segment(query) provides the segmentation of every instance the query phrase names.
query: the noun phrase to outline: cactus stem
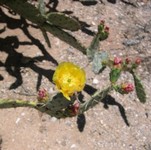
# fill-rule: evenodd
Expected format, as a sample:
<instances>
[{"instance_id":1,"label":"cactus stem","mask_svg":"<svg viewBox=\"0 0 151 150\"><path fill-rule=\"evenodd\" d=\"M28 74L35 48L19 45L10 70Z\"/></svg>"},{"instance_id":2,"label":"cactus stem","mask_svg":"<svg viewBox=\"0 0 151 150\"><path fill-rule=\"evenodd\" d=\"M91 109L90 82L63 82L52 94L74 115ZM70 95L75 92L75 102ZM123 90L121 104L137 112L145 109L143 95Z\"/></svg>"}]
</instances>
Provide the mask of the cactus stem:
<instances>
[{"instance_id":1,"label":"cactus stem","mask_svg":"<svg viewBox=\"0 0 151 150\"><path fill-rule=\"evenodd\" d=\"M57 114L57 112L52 110L50 110L52 109L46 106L48 105L37 103L37 101L28 101L8 99L0 99L0 109L8 108L25 107L33 108L43 113L45 113L51 116L55 116L57 118L64 118L66 114L62 111L59 112L62 114ZM78 114L80 114L84 113L84 112L98 104L102 99L106 97L109 92L113 89L112 86L109 86L109 87L102 91L98 90L94 95L92 95L91 99L87 101L80 105L79 111Z\"/></svg>"},{"instance_id":2,"label":"cactus stem","mask_svg":"<svg viewBox=\"0 0 151 150\"><path fill-rule=\"evenodd\" d=\"M24 107L28 107L35 108L37 104L35 101L27 101L19 100L5 99L0 99L0 107L1 109L5 108L9 108Z\"/></svg>"},{"instance_id":3,"label":"cactus stem","mask_svg":"<svg viewBox=\"0 0 151 150\"><path fill-rule=\"evenodd\" d=\"M101 100L107 96L109 92L113 89L112 86L109 86L109 87L105 89L102 91L98 90L95 94L94 92L94 95L92 95L91 99L90 99L82 104L81 105L79 110L79 114L85 113L84 112L98 104Z\"/></svg>"}]
</instances>

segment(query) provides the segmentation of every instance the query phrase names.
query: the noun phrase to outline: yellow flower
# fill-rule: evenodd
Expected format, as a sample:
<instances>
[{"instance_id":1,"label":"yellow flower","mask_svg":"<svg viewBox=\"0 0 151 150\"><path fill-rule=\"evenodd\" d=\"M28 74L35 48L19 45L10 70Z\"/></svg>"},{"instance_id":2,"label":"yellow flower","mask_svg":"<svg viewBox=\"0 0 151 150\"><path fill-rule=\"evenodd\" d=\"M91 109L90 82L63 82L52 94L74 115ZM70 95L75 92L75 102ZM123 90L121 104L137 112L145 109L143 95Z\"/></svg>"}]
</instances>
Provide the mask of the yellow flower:
<instances>
[{"instance_id":1,"label":"yellow flower","mask_svg":"<svg viewBox=\"0 0 151 150\"><path fill-rule=\"evenodd\" d=\"M58 67L57 67L53 76L53 81L56 85L57 87L64 96L66 98L69 100L70 100L70 96L71 96L76 92L82 91L85 85L86 80L86 76L84 70L82 69L70 62L64 62L60 63Z\"/></svg>"}]
</instances>

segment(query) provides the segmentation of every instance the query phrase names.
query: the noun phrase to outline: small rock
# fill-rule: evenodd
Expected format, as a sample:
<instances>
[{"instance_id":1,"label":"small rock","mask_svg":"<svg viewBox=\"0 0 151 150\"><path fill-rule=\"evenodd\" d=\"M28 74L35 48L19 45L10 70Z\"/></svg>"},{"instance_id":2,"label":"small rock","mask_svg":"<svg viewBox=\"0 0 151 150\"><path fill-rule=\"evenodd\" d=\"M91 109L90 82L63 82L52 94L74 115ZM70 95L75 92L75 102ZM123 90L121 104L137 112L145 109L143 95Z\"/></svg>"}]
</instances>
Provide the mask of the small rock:
<instances>
[{"instance_id":1,"label":"small rock","mask_svg":"<svg viewBox=\"0 0 151 150\"><path fill-rule=\"evenodd\" d=\"M132 39L127 40L123 41L123 44L126 46L130 46L135 45L140 43L140 41L138 40L133 39L135 40Z\"/></svg>"},{"instance_id":2,"label":"small rock","mask_svg":"<svg viewBox=\"0 0 151 150\"><path fill-rule=\"evenodd\" d=\"M21 119L22 118L17 118L16 123L17 125Z\"/></svg>"},{"instance_id":3,"label":"small rock","mask_svg":"<svg viewBox=\"0 0 151 150\"><path fill-rule=\"evenodd\" d=\"M51 120L52 122L56 122L57 120L57 118L56 117L52 117Z\"/></svg>"},{"instance_id":4,"label":"small rock","mask_svg":"<svg viewBox=\"0 0 151 150\"><path fill-rule=\"evenodd\" d=\"M22 114L21 112L21 116L25 116L25 115L24 111Z\"/></svg>"},{"instance_id":5,"label":"small rock","mask_svg":"<svg viewBox=\"0 0 151 150\"><path fill-rule=\"evenodd\" d=\"M41 52L37 52L36 55L37 56L41 56L42 55Z\"/></svg>"},{"instance_id":6,"label":"small rock","mask_svg":"<svg viewBox=\"0 0 151 150\"><path fill-rule=\"evenodd\" d=\"M48 92L51 94L54 94L55 92L55 91L54 87L51 87Z\"/></svg>"},{"instance_id":7,"label":"small rock","mask_svg":"<svg viewBox=\"0 0 151 150\"><path fill-rule=\"evenodd\" d=\"M126 46L131 46L139 44L145 37L143 36L136 36L135 38L131 39L127 39L123 41L123 44Z\"/></svg>"},{"instance_id":8,"label":"small rock","mask_svg":"<svg viewBox=\"0 0 151 150\"><path fill-rule=\"evenodd\" d=\"M70 148L73 149L77 147L76 144L72 144Z\"/></svg>"},{"instance_id":9,"label":"small rock","mask_svg":"<svg viewBox=\"0 0 151 150\"><path fill-rule=\"evenodd\" d=\"M99 80L95 78L93 80L93 84L98 84L99 82Z\"/></svg>"},{"instance_id":10,"label":"small rock","mask_svg":"<svg viewBox=\"0 0 151 150\"><path fill-rule=\"evenodd\" d=\"M42 63L46 63L46 60L43 60Z\"/></svg>"},{"instance_id":11,"label":"small rock","mask_svg":"<svg viewBox=\"0 0 151 150\"><path fill-rule=\"evenodd\" d=\"M93 20L91 24L95 26L96 24Z\"/></svg>"}]
</instances>

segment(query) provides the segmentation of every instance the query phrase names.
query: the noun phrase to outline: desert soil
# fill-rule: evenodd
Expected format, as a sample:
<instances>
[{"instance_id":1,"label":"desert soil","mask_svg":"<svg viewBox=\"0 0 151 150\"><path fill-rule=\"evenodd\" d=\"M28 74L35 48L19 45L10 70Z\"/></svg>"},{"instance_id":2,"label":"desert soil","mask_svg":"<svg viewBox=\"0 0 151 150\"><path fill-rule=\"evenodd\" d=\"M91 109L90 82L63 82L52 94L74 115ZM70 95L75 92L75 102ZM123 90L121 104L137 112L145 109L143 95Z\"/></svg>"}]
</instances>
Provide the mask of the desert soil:
<instances>
[{"instance_id":1,"label":"desert soil","mask_svg":"<svg viewBox=\"0 0 151 150\"><path fill-rule=\"evenodd\" d=\"M81 21L85 22L87 26L83 26L82 30L74 32L73 35L84 45L88 47L93 37L90 33L96 32L100 20L105 20L106 24L110 29L110 33L107 40L100 42L100 50L107 50L111 57L115 56L126 57L141 57L143 61L137 71L141 79L147 94L147 102L144 104L140 103L136 96L136 92L126 95L121 95L112 91L110 98L105 105L101 103L89 110L80 118L81 123L77 124L79 120L77 117L62 119L57 119L45 114L41 114L36 110L28 108L22 108L0 109L0 150L67 150L71 149L84 150L151 150L151 74L151 0L123 0L111 1L107 0L99 1L94 5L85 6L78 1L66 0L60 0L56 6L56 10L62 12L67 12L76 17ZM87 77L87 84L95 88L102 89L109 83L108 68L99 75L95 75L91 70L91 65L86 56L74 48L48 33L51 44L51 48L48 47L40 30L34 26L29 21L28 23L17 15L10 13L7 9L0 6L0 93L0 98L5 98L29 100L35 100L38 88L44 88L51 92L55 91L55 87L52 83L52 73L55 69L57 64L63 61L71 61L82 67L86 71ZM127 74L123 74L120 81L133 81L131 75ZM80 124L84 127L79 127Z\"/></svg>"}]
</instances>

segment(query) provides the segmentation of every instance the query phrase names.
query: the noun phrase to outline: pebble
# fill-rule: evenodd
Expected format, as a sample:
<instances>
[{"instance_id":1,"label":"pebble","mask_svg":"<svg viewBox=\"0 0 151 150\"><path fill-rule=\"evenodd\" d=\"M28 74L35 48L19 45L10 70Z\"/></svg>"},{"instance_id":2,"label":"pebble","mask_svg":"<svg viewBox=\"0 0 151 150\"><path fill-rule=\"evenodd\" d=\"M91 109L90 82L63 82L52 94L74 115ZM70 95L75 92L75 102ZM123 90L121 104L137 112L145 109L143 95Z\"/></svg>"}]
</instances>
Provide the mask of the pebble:
<instances>
[{"instance_id":1,"label":"pebble","mask_svg":"<svg viewBox=\"0 0 151 150\"><path fill-rule=\"evenodd\" d=\"M36 55L37 56L41 56L42 55L41 52L37 52Z\"/></svg>"},{"instance_id":2,"label":"pebble","mask_svg":"<svg viewBox=\"0 0 151 150\"><path fill-rule=\"evenodd\" d=\"M54 87L50 87L49 91L48 91L50 94L54 94L55 90Z\"/></svg>"},{"instance_id":3,"label":"pebble","mask_svg":"<svg viewBox=\"0 0 151 150\"><path fill-rule=\"evenodd\" d=\"M91 23L94 27L96 24L93 20Z\"/></svg>"},{"instance_id":4,"label":"pebble","mask_svg":"<svg viewBox=\"0 0 151 150\"><path fill-rule=\"evenodd\" d=\"M144 36L138 36L133 39L127 39L123 41L123 44L126 46L131 46L139 44L141 41L142 40L144 39Z\"/></svg>"},{"instance_id":5,"label":"pebble","mask_svg":"<svg viewBox=\"0 0 151 150\"><path fill-rule=\"evenodd\" d=\"M77 147L76 144L72 144L70 148L73 149Z\"/></svg>"},{"instance_id":6,"label":"pebble","mask_svg":"<svg viewBox=\"0 0 151 150\"><path fill-rule=\"evenodd\" d=\"M22 114L21 112L21 116L25 116L25 115L24 111Z\"/></svg>"},{"instance_id":7,"label":"pebble","mask_svg":"<svg viewBox=\"0 0 151 150\"><path fill-rule=\"evenodd\" d=\"M17 125L21 119L22 118L17 118L16 123Z\"/></svg>"},{"instance_id":8,"label":"pebble","mask_svg":"<svg viewBox=\"0 0 151 150\"><path fill-rule=\"evenodd\" d=\"M56 122L57 120L57 118L56 117L52 117L51 120L52 122Z\"/></svg>"},{"instance_id":9,"label":"pebble","mask_svg":"<svg viewBox=\"0 0 151 150\"><path fill-rule=\"evenodd\" d=\"M135 40L131 39L129 40L122 41L124 42L122 43L126 46L129 46L136 45L140 43L140 40L137 40L133 39Z\"/></svg>"},{"instance_id":10,"label":"pebble","mask_svg":"<svg viewBox=\"0 0 151 150\"><path fill-rule=\"evenodd\" d=\"M94 84L98 84L99 82L99 80L95 78L94 78L92 82Z\"/></svg>"},{"instance_id":11,"label":"pebble","mask_svg":"<svg viewBox=\"0 0 151 150\"><path fill-rule=\"evenodd\" d=\"M42 63L46 63L46 60L43 60Z\"/></svg>"}]
</instances>

